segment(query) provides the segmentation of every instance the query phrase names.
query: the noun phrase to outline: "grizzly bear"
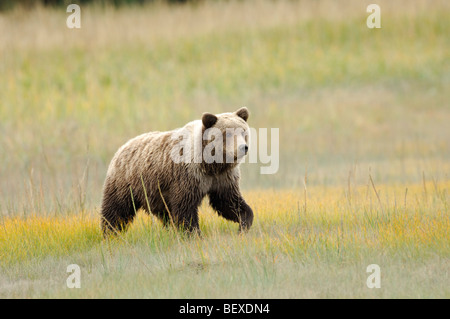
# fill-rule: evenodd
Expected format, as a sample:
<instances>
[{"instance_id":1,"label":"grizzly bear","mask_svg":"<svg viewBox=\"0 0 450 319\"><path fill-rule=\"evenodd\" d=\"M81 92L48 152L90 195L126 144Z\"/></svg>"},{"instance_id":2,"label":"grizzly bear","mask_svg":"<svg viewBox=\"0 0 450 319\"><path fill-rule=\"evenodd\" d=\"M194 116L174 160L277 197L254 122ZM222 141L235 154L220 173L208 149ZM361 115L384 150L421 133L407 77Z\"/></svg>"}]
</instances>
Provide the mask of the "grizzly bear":
<instances>
[{"instance_id":1,"label":"grizzly bear","mask_svg":"<svg viewBox=\"0 0 450 319\"><path fill-rule=\"evenodd\" d=\"M239 223L239 231L249 230L253 221L253 212L241 194L239 186L240 174L239 165L248 150L249 127L247 121L250 112L244 106L235 112L218 114L204 113L201 119L190 122L182 128L166 132L149 132L131 139L118 150L110 163L104 185L101 209L101 226L105 236L123 231L133 219L139 208L155 215L166 226L171 224L187 232L200 234L198 208L204 197L208 196L210 205L223 218Z\"/></svg>"}]
</instances>

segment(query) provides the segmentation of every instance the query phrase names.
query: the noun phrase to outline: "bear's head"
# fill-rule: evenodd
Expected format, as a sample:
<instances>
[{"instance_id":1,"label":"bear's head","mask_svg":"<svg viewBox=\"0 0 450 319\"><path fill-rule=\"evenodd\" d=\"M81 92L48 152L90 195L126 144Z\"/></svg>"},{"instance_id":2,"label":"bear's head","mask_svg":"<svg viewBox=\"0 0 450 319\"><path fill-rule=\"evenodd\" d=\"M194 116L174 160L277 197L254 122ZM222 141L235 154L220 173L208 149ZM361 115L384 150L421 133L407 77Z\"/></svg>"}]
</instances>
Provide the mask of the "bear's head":
<instances>
[{"instance_id":1,"label":"bear's head","mask_svg":"<svg viewBox=\"0 0 450 319\"><path fill-rule=\"evenodd\" d=\"M240 163L248 151L249 145L249 127L247 123L249 113L247 107L242 107L235 112L218 114L204 113L202 117L203 131L203 161L211 172L223 171L233 167Z\"/></svg>"}]
</instances>

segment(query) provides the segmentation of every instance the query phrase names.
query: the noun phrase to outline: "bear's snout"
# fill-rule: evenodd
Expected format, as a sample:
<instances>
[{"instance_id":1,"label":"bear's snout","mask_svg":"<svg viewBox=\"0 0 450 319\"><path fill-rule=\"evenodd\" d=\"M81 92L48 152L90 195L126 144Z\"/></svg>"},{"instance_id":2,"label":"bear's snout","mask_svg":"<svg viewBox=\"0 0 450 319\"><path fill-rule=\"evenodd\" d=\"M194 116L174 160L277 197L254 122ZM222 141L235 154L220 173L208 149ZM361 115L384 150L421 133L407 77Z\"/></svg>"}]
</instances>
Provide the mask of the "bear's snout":
<instances>
[{"instance_id":1,"label":"bear's snout","mask_svg":"<svg viewBox=\"0 0 450 319\"><path fill-rule=\"evenodd\" d=\"M245 144L241 144L239 147L239 152L242 154L247 154L248 150L248 146Z\"/></svg>"}]
</instances>

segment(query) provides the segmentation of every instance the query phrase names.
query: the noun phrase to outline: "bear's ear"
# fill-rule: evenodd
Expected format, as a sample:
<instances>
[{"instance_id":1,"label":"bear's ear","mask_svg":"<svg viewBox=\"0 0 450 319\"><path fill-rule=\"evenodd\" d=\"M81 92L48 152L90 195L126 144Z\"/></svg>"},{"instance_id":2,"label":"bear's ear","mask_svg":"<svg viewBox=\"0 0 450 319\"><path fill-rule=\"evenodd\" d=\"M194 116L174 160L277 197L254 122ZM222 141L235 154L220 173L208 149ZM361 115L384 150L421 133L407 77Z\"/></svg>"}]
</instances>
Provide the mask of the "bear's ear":
<instances>
[{"instance_id":1,"label":"bear's ear","mask_svg":"<svg viewBox=\"0 0 450 319\"><path fill-rule=\"evenodd\" d=\"M218 119L216 115L209 113L203 113L202 118L202 122L206 129L210 128L211 127L216 123Z\"/></svg>"},{"instance_id":2,"label":"bear's ear","mask_svg":"<svg viewBox=\"0 0 450 319\"><path fill-rule=\"evenodd\" d=\"M249 112L247 108L245 107L243 107L241 108L235 112L235 114L242 118L244 121L248 121L247 120L249 116Z\"/></svg>"}]
</instances>

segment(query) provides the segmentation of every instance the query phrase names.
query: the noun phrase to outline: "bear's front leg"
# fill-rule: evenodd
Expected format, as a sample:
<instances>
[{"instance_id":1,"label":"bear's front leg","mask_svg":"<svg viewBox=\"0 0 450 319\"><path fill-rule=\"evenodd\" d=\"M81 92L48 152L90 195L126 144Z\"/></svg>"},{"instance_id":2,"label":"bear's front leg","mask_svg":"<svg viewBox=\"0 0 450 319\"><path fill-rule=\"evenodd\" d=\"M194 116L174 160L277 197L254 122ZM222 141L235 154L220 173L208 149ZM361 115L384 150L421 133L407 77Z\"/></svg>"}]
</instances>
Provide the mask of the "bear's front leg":
<instances>
[{"instance_id":1,"label":"bear's front leg","mask_svg":"<svg viewBox=\"0 0 450 319\"><path fill-rule=\"evenodd\" d=\"M209 198L210 205L218 212L218 214L227 219L239 223L239 231L246 231L252 226L253 220L253 212L249 205L245 201L237 187L230 187L228 188L212 191L208 194Z\"/></svg>"}]
</instances>

